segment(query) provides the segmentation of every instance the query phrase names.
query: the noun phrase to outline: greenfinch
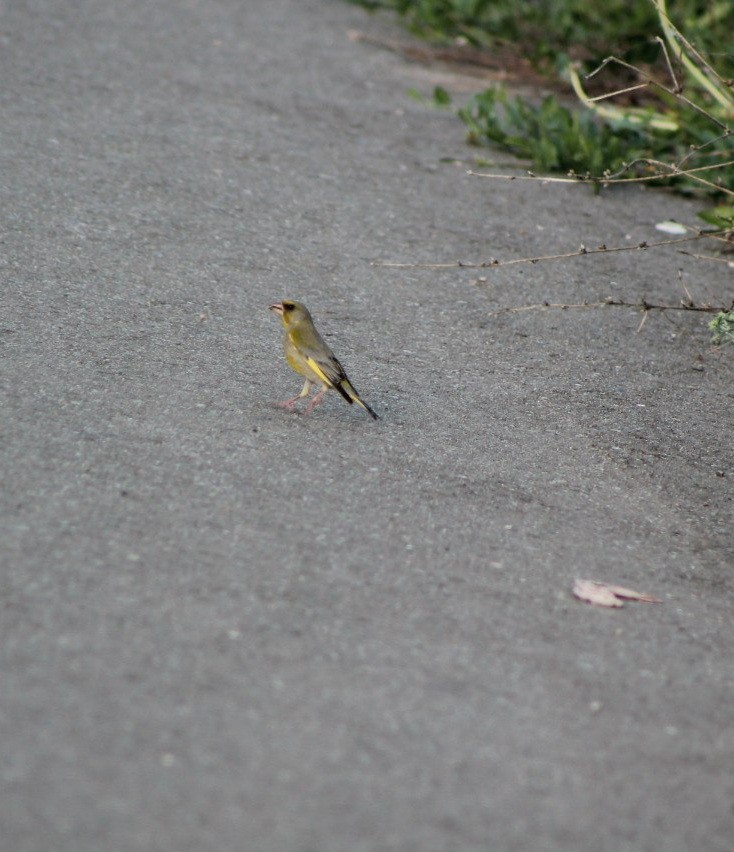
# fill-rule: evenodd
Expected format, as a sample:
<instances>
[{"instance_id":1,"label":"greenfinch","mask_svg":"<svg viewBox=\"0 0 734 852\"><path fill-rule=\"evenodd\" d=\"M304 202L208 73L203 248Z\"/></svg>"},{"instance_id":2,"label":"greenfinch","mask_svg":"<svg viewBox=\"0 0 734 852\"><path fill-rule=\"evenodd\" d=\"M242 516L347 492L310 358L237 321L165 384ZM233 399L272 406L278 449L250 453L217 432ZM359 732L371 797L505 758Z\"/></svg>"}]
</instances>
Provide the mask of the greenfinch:
<instances>
[{"instance_id":1,"label":"greenfinch","mask_svg":"<svg viewBox=\"0 0 734 852\"><path fill-rule=\"evenodd\" d=\"M305 377L305 384L300 394L278 405L292 411L296 402L309 396L312 386L317 383L321 388L310 401L304 412L307 414L323 401L324 396L329 389L335 390L350 404L355 402L360 406L375 420L379 419L377 414L359 395L351 383L342 366L315 327L310 313L304 305L298 302L287 299L269 306L269 309L280 316L284 329L283 342L286 360L294 371Z\"/></svg>"}]
</instances>

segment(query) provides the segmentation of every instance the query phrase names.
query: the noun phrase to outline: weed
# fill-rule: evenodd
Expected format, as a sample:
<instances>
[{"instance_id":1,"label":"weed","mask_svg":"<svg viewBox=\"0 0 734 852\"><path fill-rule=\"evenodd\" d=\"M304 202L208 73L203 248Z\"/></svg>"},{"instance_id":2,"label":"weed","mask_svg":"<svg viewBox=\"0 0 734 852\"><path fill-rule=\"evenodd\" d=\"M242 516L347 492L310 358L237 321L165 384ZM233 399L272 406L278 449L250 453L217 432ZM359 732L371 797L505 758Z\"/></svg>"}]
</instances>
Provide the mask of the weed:
<instances>
[{"instance_id":1,"label":"weed","mask_svg":"<svg viewBox=\"0 0 734 852\"><path fill-rule=\"evenodd\" d=\"M734 310L726 312L724 311L717 313L708 325L709 329L713 332L712 343L719 345L723 343L734 345Z\"/></svg>"},{"instance_id":2,"label":"weed","mask_svg":"<svg viewBox=\"0 0 734 852\"><path fill-rule=\"evenodd\" d=\"M447 90L440 86L435 86L431 97L427 97L414 88L409 89L407 93L410 97L422 104L444 109L450 107L452 102L451 96Z\"/></svg>"},{"instance_id":3,"label":"weed","mask_svg":"<svg viewBox=\"0 0 734 852\"><path fill-rule=\"evenodd\" d=\"M458 113L469 129L470 143L491 142L531 161L533 169L545 172L568 172L595 180L597 186L621 180L653 180L673 185L682 192L734 196L734 88L734 53L728 50L734 28L734 4L728 0L711 0L704 8L699 0L675 0L674 9L680 28L670 18L665 0L631 4L625 0L608 0L602 17L584 0L355 0L372 8L391 8L402 14L412 29L431 39L460 37L482 47L503 39L519 43L522 49L547 71L563 74L586 109L569 110L551 96L537 106L519 96L511 100L503 89L491 89L474 97ZM589 94L587 86L600 87L602 69L612 85L603 94ZM584 75L578 59L596 60L596 70ZM433 104L447 105L434 94Z\"/></svg>"},{"instance_id":4,"label":"weed","mask_svg":"<svg viewBox=\"0 0 734 852\"><path fill-rule=\"evenodd\" d=\"M649 36L658 29L658 16L653 4L626 0L606 0L603 10L585 0L350 0L369 9L391 9L403 17L410 29L425 38L435 41L462 38L477 46L486 47L500 41L517 43L536 64L552 72L559 60L582 59L593 64L612 53L621 56L628 62L653 62L657 51ZM673 0L674 19L701 52L711 55L722 51L720 58L728 67L724 73L734 77L734 55L722 52L731 42L731 34L734 29L734 5L728 0Z\"/></svg>"},{"instance_id":5,"label":"weed","mask_svg":"<svg viewBox=\"0 0 734 852\"><path fill-rule=\"evenodd\" d=\"M554 96L547 96L538 107L518 96L511 99L503 88L493 88L474 96L458 114L469 130L469 141L476 144L486 140L498 144L520 157L531 160L534 169L544 172L570 172L577 175L592 176L602 175L605 171L621 169L628 159L645 156L644 137L634 127L614 126L597 122L591 113L570 110L561 105Z\"/></svg>"}]
</instances>

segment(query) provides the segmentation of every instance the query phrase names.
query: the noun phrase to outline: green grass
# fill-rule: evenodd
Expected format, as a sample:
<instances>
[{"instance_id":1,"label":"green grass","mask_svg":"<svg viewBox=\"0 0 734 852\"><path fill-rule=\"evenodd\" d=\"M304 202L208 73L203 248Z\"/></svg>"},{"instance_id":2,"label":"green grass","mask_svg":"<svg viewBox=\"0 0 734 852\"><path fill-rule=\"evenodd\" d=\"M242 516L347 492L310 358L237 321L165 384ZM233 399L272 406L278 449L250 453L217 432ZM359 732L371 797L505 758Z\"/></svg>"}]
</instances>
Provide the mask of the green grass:
<instances>
[{"instance_id":1,"label":"green grass","mask_svg":"<svg viewBox=\"0 0 734 852\"><path fill-rule=\"evenodd\" d=\"M630 62L654 61L655 51L649 37L658 30L658 16L652 4L641 0L606 0L605 4L591 3L586 0L351 0L370 9L391 9L401 15L411 30L433 41L444 41L461 37L478 46L487 46L499 40L520 44L525 54L541 65L554 64L560 55L586 59L593 63L615 53ZM702 52L720 56L725 75L734 76L734 57L731 34L734 30L734 5L728 0L674 0L670 4L670 16Z\"/></svg>"},{"instance_id":2,"label":"green grass","mask_svg":"<svg viewBox=\"0 0 734 852\"><path fill-rule=\"evenodd\" d=\"M682 163L685 168L715 165L715 169L690 176L678 174L664 181L685 192L734 197L734 167L725 164L734 158L734 2L727 0L671 0L669 7L650 0L607 0L602 9L586 0L355 0L366 7L395 9L413 31L433 41L460 38L487 49L499 40L512 43L539 68L570 81L582 102L577 109L568 109L552 96L538 105L521 97L510 98L502 88L493 88L473 97L459 112L473 144L492 143L530 161L535 171L568 173L599 178L618 171L631 161L644 160L626 176L667 173L672 165ZM621 103L614 100L593 101L585 88L594 84L594 95L631 85L652 78L659 83L629 94ZM611 63L591 82L583 76L612 54L622 61ZM671 80L661 41L667 42L680 88ZM680 38L668 22L667 14L685 39Z\"/></svg>"},{"instance_id":3,"label":"green grass","mask_svg":"<svg viewBox=\"0 0 734 852\"><path fill-rule=\"evenodd\" d=\"M717 344L725 343L730 345L734 345L734 310L726 312L722 311L716 314L709 324L709 329L713 332L712 343Z\"/></svg>"},{"instance_id":4,"label":"green grass","mask_svg":"<svg viewBox=\"0 0 734 852\"><path fill-rule=\"evenodd\" d=\"M601 175L607 170L619 170L628 158L643 156L645 151L643 134L632 128L615 128L596 121L591 113L564 108L553 96L546 97L537 107L521 97L510 98L504 89L493 88L473 97L457 114L469 129L469 141L476 144L484 140L498 144L518 156L531 161L534 169L541 172L554 172L573 173L580 176Z\"/></svg>"}]
</instances>

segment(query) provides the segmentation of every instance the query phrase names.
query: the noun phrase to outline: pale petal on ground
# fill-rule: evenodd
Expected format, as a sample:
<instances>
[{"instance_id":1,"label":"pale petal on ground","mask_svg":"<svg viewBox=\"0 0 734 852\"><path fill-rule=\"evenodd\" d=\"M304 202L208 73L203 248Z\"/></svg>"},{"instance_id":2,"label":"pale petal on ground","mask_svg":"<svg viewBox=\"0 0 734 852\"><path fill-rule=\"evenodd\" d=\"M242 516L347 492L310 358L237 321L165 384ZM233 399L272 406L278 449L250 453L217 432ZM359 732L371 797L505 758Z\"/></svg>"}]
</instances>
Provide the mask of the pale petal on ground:
<instances>
[{"instance_id":1,"label":"pale petal on ground","mask_svg":"<svg viewBox=\"0 0 734 852\"><path fill-rule=\"evenodd\" d=\"M577 579L574 584L573 593L579 599L599 606L608 607L619 607L623 606L623 602L607 587L594 581Z\"/></svg>"},{"instance_id":2,"label":"pale petal on ground","mask_svg":"<svg viewBox=\"0 0 734 852\"><path fill-rule=\"evenodd\" d=\"M621 598L643 602L656 603L661 603L662 601L654 596L646 593L641 593L621 586L601 584L606 586L613 594L620 598Z\"/></svg>"},{"instance_id":3,"label":"pale petal on ground","mask_svg":"<svg viewBox=\"0 0 734 852\"><path fill-rule=\"evenodd\" d=\"M610 607L619 607L623 605L622 599L653 603L660 603L661 600L647 593L641 593L622 586L612 585L597 581L577 579L574 584L573 593L577 598L596 605Z\"/></svg>"}]
</instances>

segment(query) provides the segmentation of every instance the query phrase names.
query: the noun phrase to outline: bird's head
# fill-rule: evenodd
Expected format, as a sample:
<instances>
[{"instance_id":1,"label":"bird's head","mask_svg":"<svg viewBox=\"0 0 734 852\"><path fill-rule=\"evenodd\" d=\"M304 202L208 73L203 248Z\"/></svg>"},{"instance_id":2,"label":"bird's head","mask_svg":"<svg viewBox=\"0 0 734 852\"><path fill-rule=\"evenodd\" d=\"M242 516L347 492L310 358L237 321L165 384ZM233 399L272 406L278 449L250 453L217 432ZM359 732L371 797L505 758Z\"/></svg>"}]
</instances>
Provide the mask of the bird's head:
<instances>
[{"instance_id":1,"label":"bird's head","mask_svg":"<svg viewBox=\"0 0 734 852\"><path fill-rule=\"evenodd\" d=\"M309 316L309 313L305 306L298 302L286 299L278 303L269 306L269 310L279 315L284 326L287 328Z\"/></svg>"}]
</instances>

